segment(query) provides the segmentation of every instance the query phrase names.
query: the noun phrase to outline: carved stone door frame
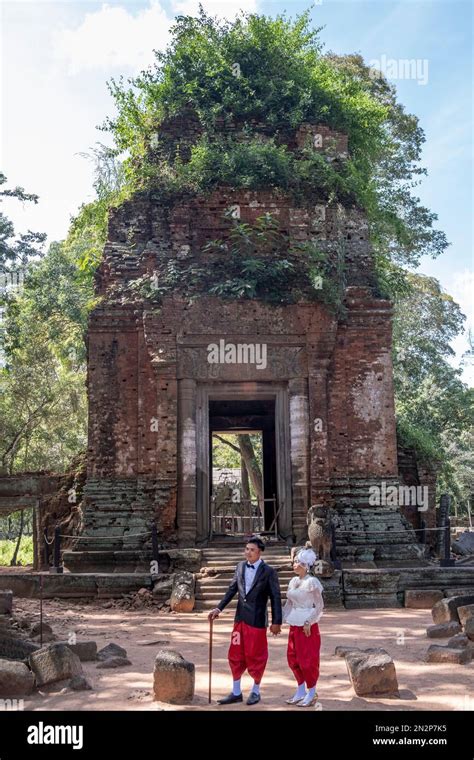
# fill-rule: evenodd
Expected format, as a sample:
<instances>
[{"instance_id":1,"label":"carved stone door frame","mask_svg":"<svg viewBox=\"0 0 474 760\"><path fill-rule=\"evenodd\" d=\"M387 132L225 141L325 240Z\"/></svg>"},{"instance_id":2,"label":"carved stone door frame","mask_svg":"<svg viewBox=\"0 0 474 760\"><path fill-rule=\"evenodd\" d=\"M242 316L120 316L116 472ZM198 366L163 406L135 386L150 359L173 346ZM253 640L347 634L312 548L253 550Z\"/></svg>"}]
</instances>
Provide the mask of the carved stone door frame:
<instances>
[{"instance_id":1,"label":"carved stone door frame","mask_svg":"<svg viewBox=\"0 0 474 760\"><path fill-rule=\"evenodd\" d=\"M210 505L209 494L211 462L209 452L209 401L214 400L275 400L275 444L279 515L278 520L279 533L286 538L292 534L291 474L288 384L284 382L246 382L197 383L196 394L196 539L199 544L208 540L210 529Z\"/></svg>"}]
</instances>

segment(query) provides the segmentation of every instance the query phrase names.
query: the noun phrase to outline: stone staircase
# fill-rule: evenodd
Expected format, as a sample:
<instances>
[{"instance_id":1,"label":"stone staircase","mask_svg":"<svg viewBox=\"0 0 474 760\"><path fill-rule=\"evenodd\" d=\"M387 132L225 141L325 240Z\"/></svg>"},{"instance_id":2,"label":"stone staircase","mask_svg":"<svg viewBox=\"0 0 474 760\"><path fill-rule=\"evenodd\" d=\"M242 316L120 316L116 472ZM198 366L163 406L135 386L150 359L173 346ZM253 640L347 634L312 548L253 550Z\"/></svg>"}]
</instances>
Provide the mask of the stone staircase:
<instances>
[{"instance_id":1,"label":"stone staircase","mask_svg":"<svg viewBox=\"0 0 474 760\"><path fill-rule=\"evenodd\" d=\"M242 544L237 545L214 543L207 548L203 549L202 568L213 568L217 573L204 578L198 578L196 582L196 611L203 611L212 609L221 601L231 581L236 566L244 557ZM286 600L286 590L289 582L294 575L290 562L290 551L284 543L268 545L263 555L265 562L276 569L279 577L283 604ZM325 590L324 599L327 606L342 606L341 595L340 571L330 579L321 579ZM237 595L226 609L234 610L237 604Z\"/></svg>"}]
</instances>

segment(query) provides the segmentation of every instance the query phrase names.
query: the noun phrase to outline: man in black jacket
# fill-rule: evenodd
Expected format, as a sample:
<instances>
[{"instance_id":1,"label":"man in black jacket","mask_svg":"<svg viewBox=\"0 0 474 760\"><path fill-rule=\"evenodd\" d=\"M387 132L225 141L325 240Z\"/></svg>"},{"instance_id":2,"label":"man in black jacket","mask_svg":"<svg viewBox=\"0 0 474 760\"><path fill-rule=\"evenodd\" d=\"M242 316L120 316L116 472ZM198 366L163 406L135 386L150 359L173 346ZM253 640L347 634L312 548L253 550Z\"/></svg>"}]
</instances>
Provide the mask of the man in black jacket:
<instances>
[{"instance_id":1,"label":"man in black jacket","mask_svg":"<svg viewBox=\"0 0 474 760\"><path fill-rule=\"evenodd\" d=\"M209 619L214 621L238 592L238 602L228 655L229 664L234 678L232 693L217 702L221 704L229 704L242 701L241 684L241 677L246 669L253 678L254 683L246 704L251 705L260 702L260 683L268 660L267 627L268 622L267 605L270 598L272 615L271 633L275 636L281 632L282 612L279 581L276 571L265 563L261 557L265 545L260 537L252 537L247 541L245 549L245 560L238 564L231 583L224 597L217 607L209 613Z\"/></svg>"}]
</instances>

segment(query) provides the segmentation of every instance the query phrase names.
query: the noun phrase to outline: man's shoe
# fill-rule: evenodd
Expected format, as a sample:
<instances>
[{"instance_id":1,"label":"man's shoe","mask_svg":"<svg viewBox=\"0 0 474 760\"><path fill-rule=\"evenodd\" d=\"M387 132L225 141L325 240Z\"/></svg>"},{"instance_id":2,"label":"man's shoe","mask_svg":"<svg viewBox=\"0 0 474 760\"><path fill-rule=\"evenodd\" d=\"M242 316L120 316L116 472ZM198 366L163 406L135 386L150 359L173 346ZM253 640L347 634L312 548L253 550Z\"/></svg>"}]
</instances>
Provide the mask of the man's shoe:
<instances>
[{"instance_id":1,"label":"man's shoe","mask_svg":"<svg viewBox=\"0 0 474 760\"><path fill-rule=\"evenodd\" d=\"M257 703L261 700L260 694L256 694L255 692L251 692L247 700L246 704L249 705L253 705Z\"/></svg>"},{"instance_id":2,"label":"man's shoe","mask_svg":"<svg viewBox=\"0 0 474 760\"><path fill-rule=\"evenodd\" d=\"M229 704L236 703L244 701L243 700L242 694L236 695L235 696L232 692L230 694L223 698L217 701L218 704Z\"/></svg>"}]
</instances>

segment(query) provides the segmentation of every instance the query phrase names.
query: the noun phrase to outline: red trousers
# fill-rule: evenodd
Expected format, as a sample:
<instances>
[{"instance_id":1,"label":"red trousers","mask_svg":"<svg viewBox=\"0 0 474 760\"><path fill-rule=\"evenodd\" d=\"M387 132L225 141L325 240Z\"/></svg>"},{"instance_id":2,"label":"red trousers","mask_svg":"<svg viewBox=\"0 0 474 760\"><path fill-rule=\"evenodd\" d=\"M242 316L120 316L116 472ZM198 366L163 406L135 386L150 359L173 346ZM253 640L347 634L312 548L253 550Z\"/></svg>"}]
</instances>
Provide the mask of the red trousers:
<instances>
[{"instance_id":1,"label":"red trousers","mask_svg":"<svg viewBox=\"0 0 474 760\"><path fill-rule=\"evenodd\" d=\"M266 628L257 628L249 625L244 622L234 623L231 639L231 643L228 652L228 659L234 680L239 680L246 669L258 685L263 676L268 658L267 632Z\"/></svg>"},{"instance_id":2,"label":"red trousers","mask_svg":"<svg viewBox=\"0 0 474 760\"><path fill-rule=\"evenodd\" d=\"M302 626L290 626L287 653L288 664L294 675L299 685L305 682L308 688L312 688L316 685L319 675L320 649L321 641L318 623L311 625L311 635L307 637Z\"/></svg>"}]
</instances>

